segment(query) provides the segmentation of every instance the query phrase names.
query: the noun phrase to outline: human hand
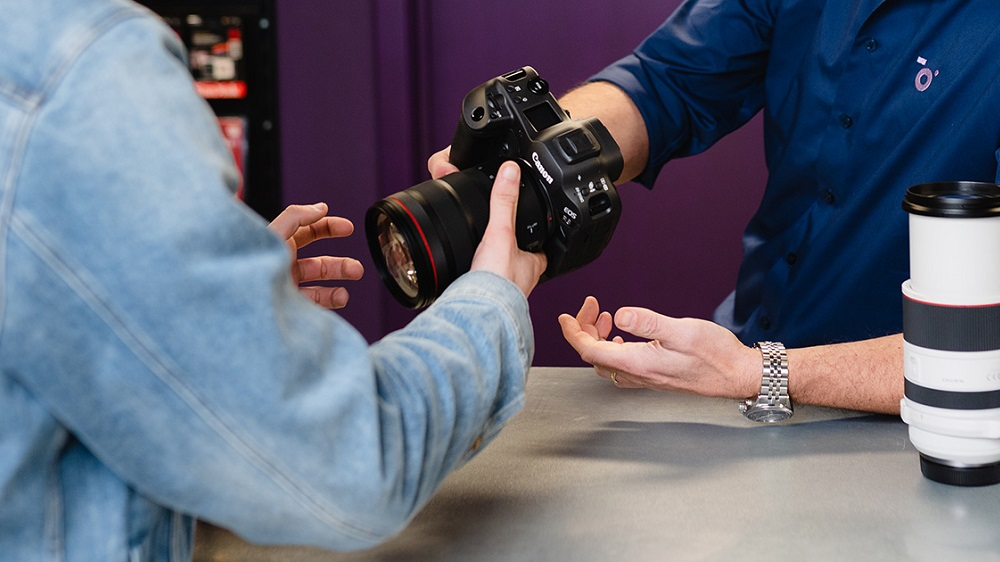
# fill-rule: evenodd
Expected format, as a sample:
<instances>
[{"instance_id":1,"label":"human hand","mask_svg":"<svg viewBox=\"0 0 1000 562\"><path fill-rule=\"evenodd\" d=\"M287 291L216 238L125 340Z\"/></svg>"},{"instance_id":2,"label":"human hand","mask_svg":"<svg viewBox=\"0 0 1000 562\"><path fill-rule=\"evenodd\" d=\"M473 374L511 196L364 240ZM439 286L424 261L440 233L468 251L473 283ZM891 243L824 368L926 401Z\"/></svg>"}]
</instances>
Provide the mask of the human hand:
<instances>
[{"instance_id":1,"label":"human hand","mask_svg":"<svg viewBox=\"0 0 1000 562\"><path fill-rule=\"evenodd\" d=\"M324 203L317 203L313 205L291 205L279 214L268 226L284 240L292 252L293 259L291 270L292 278L299 287L300 292L321 306L333 309L345 307L349 299L347 288L339 287L311 286L301 286L301 284L316 281L341 280L358 280L363 276L364 268L359 261L351 258L324 256L298 259L296 251L317 240L345 237L353 233L354 227L350 220L339 217L326 216L329 207Z\"/></svg>"},{"instance_id":2,"label":"human hand","mask_svg":"<svg viewBox=\"0 0 1000 562\"><path fill-rule=\"evenodd\" d=\"M428 161L428 169L433 179L437 179L454 172L460 171L457 167L450 162L450 153L451 147L449 146L433 154Z\"/></svg>"},{"instance_id":3,"label":"human hand","mask_svg":"<svg viewBox=\"0 0 1000 562\"><path fill-rule=\"evenodd\" d=\"M537 283L546 266L546 257L540 253L531 253L520 250L517 246L515 234L515 221L520 182L520 168L516 163L506 162L500 167L491 193L489 221L483 237L474 255L470 269L490 271L512 280L528 296Z\"/></svg>"},{"instance_id":4,"label":"human hand","mask_svg":"<svg viewBox=\"0 0 1000 562\"><path fill-rule=\"evenodd\" d=\"M610 312L601 312L597 298L587 297L576 317L566 314L560 315L559 320L564 337L585 361L593 365L598 376L610 379L614 373L617 386L628 388L646 388L664 391L678 391L708 396L742 399L759 393L761 361L759 352L742 344L731 331L709 321L689 318L671 318L643 308L623 307L614 315L613 324L620 330L647 340L642 342L625 342L620 336L607 340L613 326Z\"/></svg>"}]
</instances>

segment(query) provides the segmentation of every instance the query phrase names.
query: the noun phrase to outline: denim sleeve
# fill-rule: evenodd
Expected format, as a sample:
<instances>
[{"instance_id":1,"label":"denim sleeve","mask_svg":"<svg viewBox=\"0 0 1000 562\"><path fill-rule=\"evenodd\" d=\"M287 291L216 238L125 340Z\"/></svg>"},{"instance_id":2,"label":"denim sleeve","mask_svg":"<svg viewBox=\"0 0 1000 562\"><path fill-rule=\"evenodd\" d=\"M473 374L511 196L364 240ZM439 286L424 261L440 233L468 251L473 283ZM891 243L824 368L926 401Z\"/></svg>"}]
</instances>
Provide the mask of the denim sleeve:
<instances>
[{"instance_id":1,"label":"denim sleeve","mask_svg":"<svg viewBox=\"0 0 1000 562\"><path fill-rule=\"evenodd\" d=\"M520 407L534 346L526 300L514 283L484 271L466 274L412 324L371 346L337 314L314 306L292 285L288 249L258 217L233 197L236 173L209 108L195 93L178 43L168 30L146 18L105 21L96 33L69 34L51 76L17 91L0 139L15 149L3 155L3 300L0 357L5 377L24 388L66 429L130 487L159 504L224 526L254 542L311 544L339 550L368 547L399 531L430 497L447 473L470 457Z\"/></svg>"},{"instance_id":2,"label":"denim sleeve","mask_svg":"<svg viewBox=\"0 0 1000 562\"><path fill-rule=\"evenodd\" d=\"M647 167L635 181L651 188L662 166L671 159L700 153L747 122L763 105L765 72L771 34L771 2L766 0L687 0L651 35L630 54L593 76L590 81L607 81L623 89L636 104L645 122L649 136L650 150Z\"/></svg>"}]
</instances>

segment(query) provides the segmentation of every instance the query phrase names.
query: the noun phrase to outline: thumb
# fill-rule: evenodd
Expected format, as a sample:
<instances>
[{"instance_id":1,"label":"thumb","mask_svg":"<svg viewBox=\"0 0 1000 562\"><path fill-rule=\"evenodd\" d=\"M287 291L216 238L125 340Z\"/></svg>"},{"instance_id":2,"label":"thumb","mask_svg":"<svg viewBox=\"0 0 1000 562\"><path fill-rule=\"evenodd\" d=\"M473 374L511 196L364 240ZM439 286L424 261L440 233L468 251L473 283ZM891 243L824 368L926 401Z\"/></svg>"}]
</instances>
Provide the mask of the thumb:
<instances>
[{"instance_id":1,"label":"thumb","mask_svg":"<svg viewBox=\"0 0 1000 562\"><path fill-rule=\"evenodd\" d=\"M520 168L515 162L505 162L499 169L491 194L488 230L501 228L508 229L512 236L515 228L516 210L520 187Z\"/></svg>"},{"instance_id":2,"label":"thumb","mask_svg":"<svg viewBox=\"0 0 1000 562\"><path fill-rule=\"evenodd\" d=\"M616 312L614 321L618 328L631 334L647 339L653 339L657 340L664 339L669 335L669 326L670 318L654 312L648 309L635 307L623 307Z\"/></svg>"},{"instance_id":3,"label":"thumb","mask_svg":"<svg viewBox=\"0 0 1000 562\"><path fill-rule=\"evenodd\" d=\"M450 155L451 145L433 154L428 160L428 168L432 178L437 179L459 170L455 165L450 162Z\"/></svg>"}]
</instances>

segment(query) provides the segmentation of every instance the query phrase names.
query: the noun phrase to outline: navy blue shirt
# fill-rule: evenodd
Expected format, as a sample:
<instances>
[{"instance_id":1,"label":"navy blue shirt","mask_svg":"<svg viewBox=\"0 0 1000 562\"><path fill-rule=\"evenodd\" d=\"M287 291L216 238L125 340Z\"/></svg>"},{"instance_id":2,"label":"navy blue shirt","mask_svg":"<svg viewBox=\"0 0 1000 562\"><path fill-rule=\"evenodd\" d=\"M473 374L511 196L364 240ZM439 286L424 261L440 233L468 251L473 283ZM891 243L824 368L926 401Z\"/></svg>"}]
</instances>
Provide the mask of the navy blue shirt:
<instances>
[{"instance_id":1,"label":"navy blue shirt","mask_svg":"<svg viewBox=\"0 0 1000 562\"><path fill-rule=\"evenodd\" d=\"M902 331L900 284L909 276L907 215L900 206L907 187L921 182L955 180L996 181L1000 140L1000 3L995 0L884 0L691 0L684 4L632 54L592 78L617 84L631 96L645 119L650 139L649 165L637 181L650 187L663 165L671 159L701 152L763 110L766 160L769 176L763 202L743 233L744 255L735 292L717 309L715 320L733 330L746 343L771 339L797 346L859 340Z\"/></svg>"}]
</instances>

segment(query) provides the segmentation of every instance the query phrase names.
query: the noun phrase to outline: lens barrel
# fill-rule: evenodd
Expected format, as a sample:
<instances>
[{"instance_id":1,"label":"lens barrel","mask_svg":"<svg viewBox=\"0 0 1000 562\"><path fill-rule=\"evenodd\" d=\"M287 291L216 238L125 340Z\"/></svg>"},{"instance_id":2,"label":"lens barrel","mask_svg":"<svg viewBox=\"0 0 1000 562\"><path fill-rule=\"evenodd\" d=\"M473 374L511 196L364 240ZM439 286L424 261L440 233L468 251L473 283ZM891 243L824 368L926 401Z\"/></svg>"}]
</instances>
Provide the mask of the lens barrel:
<instances>
[{"instance_id":1,"label":"lens barrel","mask_svg":"<svg viewBox=\"0 0 1000 562\"><path fill-rule=\"evenodd\" d=\"M406 307L421 308L433 302L456 277L469 269L476 246L481 238L488 220L491 181L481 171L473 170L454 173L441 179L427 181L390 196L374 204L366 214L365 224L370 251L380 275L394 297ZM387 222L395 226L400 236L399 244L403 246L411 258L414 291L399 279L406 276L395 269L398 264L391 257L393 250L389 240L378 234Z\"/></svg>"},{"instance_id":2,"label":"lens barrel","mask_svg":"<svg viewBox=\"0 0 1000 562\"><path fill-rule=\"evenodd\" d=\"M489 220L489 200L498 164L458 171L436 180L429 180L378 201L366 212L365 227L370 252L381 277L395 299L408 308L420 308L430 305L458 277L469 270L477 247L483 236ZM540 250L547 234L545 228L531 228L527 225L548 225L547 204L543 201L541 189L535 185L523 162L522 166L522 181L515 226L519 247L532 251Z\"/></svg>"},{"instance_id":3,"label":"lens barrel","mask_svg":"<svg viewBox=\"0 0 1000 562\"><path fill-rule=\"evenodd\" d=\"M962 486L979 486L1000 483L1000 185L976 182L940 182L911 186L902 205L909 214L910 238L910 278L902 284L904 349L905 396L901 403L901 416L909 426L910 440L920 453L922 474L933 481Z\"/></svg>"}]
</instances>

